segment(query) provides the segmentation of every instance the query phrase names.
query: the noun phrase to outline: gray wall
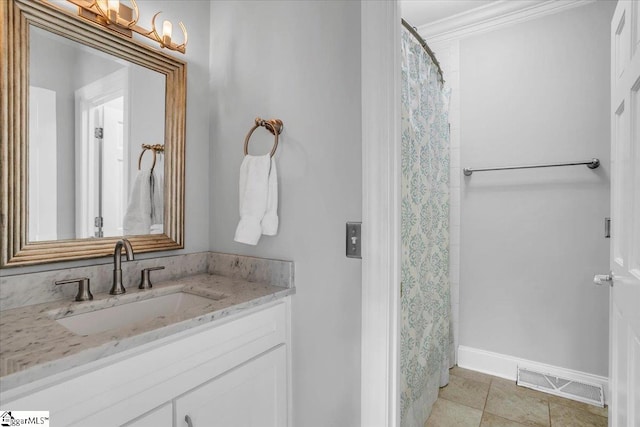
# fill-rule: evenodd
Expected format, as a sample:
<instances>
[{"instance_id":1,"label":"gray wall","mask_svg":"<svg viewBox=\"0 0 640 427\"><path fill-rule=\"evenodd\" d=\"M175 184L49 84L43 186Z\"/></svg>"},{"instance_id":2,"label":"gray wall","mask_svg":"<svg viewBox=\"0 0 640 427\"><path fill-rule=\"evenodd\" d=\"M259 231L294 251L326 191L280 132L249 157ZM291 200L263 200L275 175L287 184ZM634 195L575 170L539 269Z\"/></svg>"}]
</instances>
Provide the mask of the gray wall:
<instances>
[{"instance_id":1,"label":"gray wall","mask_svg":"<svg viewBox=\"0 0 640 427\"><path fill-rule=\"evenodd\" d=\"M140 66L133 66L130 70L130 100L131 116L136 118L131 124L129 139L129 164L127 170L129 180L128 189L131 190L135 181L138 170L138 162L141 151L141 144L164 144L164 128L151 125L165 119L165 104L164 89L166 82L165 75L157 73ZM143 155L141 165L142 170L150 169L153 164L153 154L151 150L147 150ZM156 158L155 175L164 177L164 155L157 153ZM125 196L128 203L129 194Z\"/></svg>"},{"instance_id":2,"label":"gray wall","mask_svg":"<svg viewBox=\"0 0 640 427\"><path fill-rule=\"evenodd\" d=\"M462 187L460 315L460 344L599 375L607 376L608 314L608 289L593 286L593 274L608 272L609 240L603 238L603 220L609 213L609 26L615 2L596 2L589 5L460 41L461 124L461 159L463 167L537 163L600 158L602 166L594 172L583 166L561 168L479 173L464 179Z\"/></svg>"},{"instance_id":3,"label":"gray wall","mask_svg":"<svg viewBox=\"0 0 640 427\"><path fill-rule=\"evenodd\" d=\"M210 89L211 111L211 218L211 250L295 261L297 293L293 298L293 394L294 426L357 426L360 421L360 367L361 261L345 258L345 221L361 219L360 2L293 2L283 1L253 2L232 1L211 3L211 74ZM238 219L238 173L243 154L243 141L256 116L283 119L284 129L276 157L279 176L279 205L280 227L277 237L262 237L257 247L234 243L233 238ZM268 153L274 138L262 128L251 137L251 154Z\"/></svg>"},{"instance_id":4,"label":"gray wall","mask_svg":"<svg viewBox=\"0 0 640 427\"><path fill-rule=\"evenodd\" d=\"M56 234L59 239L65 239L74 238L75 234L75 133L74 91L77 87L73 73L68 72L78 65L77 59L78 53L73 47L71 43L59 43L60 37L44 31L36 27L32 27L30 34L30 56L29 85L48 89L56 92L56 146L58 167L57 172L57 204L55 208L57 213L57 225Z\"/></svg>"},{"instance_id":5,"label":"gray wall","mask_svg":"<svg viewBox=\"0 0 640 427\"><path fill-rule=\"evenodd\" d=\"M177 42L182 42L182 35L177 23L183 21L189 34L189 40L185 55L178 52L166 52L187 62L187 97L185 187L185 250L143 254L139 258L152 258L161 255L191 253L209 250L209 228L211 219L208 202L210 190L210 184L208 179L210 146L209 141L209 103L208 84L209 80L210 30L209 12L212 5L207 1L157 0L146 0L138 3L140 10L140 21L145 28L149 27L152 17L157 12L162 10L158 23L166 19L173 21L173 39ZM158 44L142 38L141 41L150 43L154 49L159 49Z\"/></svg>"}]
</instances>

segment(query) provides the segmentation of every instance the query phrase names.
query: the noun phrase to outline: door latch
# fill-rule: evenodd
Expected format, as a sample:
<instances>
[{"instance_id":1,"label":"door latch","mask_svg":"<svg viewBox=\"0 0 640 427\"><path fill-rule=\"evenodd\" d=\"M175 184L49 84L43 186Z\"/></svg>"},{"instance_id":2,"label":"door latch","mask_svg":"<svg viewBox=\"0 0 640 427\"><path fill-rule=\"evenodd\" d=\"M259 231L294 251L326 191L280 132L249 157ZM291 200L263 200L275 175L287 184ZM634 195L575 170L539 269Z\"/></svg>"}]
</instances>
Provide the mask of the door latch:
<instances>
[{"instance_id":1,"label":"door latch","mask_svg":"<svg viewBox=\"0 0 640 427\"><path fill-rule=\"evenodd\" d=\"M613 280L614 276L612 271L608 274L604 275L595 275L593 281L595 284L600 285L608 285L613 286Z\"/></svg>"}]
</instances>

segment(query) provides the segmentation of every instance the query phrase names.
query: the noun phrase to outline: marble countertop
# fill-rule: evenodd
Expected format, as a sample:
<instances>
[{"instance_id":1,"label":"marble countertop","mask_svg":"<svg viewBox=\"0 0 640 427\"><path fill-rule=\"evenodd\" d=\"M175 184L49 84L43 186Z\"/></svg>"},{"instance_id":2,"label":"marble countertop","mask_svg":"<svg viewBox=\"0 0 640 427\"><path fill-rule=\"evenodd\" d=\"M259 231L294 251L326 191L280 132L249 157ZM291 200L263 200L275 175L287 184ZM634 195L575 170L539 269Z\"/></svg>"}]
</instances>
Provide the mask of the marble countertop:
<instances>
[{"instance_id":1,"label":"marble countertop","mask_svg":"<svg viewBox=\"0 0 640 427\"><path fill-rule=\"evenodd\" d=\"M94 300L85 302L59 301L27 306L0 312L0 382L2 392L96 360L143 345L168 336L284 297L295 293L295 288L288 288L209 274L201 274L156 284L149 290L128 289L126 294L115 296L104 294L94 294ZM176 292L184 292L212 299L201 303L195 303L187 309L178 313L137 322L124 327L100 332L86 336L76 335L58 323L56 319L118 305L169 294Z\"/></svg>"}]
</instances>

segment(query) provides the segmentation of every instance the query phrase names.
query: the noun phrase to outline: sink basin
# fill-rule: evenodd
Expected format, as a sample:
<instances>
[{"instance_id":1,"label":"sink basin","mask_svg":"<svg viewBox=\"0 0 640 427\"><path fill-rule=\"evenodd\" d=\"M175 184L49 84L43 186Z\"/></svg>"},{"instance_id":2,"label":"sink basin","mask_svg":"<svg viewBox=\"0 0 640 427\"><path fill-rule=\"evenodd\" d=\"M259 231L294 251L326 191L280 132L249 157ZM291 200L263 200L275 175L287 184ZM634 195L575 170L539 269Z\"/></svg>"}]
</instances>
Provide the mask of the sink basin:
<instances>
[{"instance_id":1,"label":"sink basin","mask_svg":"<svg viewBox=\"0 0 640 427\"><path fill-rule=\"evenodd\" d=\"M214 299L207 298L182 292L170 294L118 305L80 314L57 319L58 323L77 335L90 335L113 329L124 327L143 320L152 320L158 317L170 315L189 309L195 306L201 306L212 303Z\"/></svg>"}]
</instances>

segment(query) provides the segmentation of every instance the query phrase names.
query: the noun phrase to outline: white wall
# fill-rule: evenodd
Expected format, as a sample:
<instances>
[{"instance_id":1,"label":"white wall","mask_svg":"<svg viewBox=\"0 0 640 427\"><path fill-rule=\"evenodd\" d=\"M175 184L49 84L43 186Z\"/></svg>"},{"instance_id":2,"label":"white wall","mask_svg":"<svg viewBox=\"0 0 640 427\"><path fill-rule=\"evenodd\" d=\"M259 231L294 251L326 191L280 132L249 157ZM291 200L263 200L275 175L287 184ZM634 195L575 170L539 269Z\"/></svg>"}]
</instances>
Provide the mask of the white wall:
<instances>
[{"instance_id":1,"label":"white wall","mask_svg":"<svg viewBox=\"0 0 640 427\"><path fill-rule=\"evenodd\" d=\"M581 166L560 168L476 173L463 179L461 201L460 345L467 346L604 376L607 372L608 289L595 287L591 282L594 274L608 271L609 241L603 237L603 221L609 211L609 24L615 2L596 2L585 6L460 41L461 128L461 161L464 168L554 162L599 158L603 166L593 171Z\"/></svg>"},{"instance_id":2,"label":"white wall","mask_svg":"<svg viewBox=\"0 0 640 427\"><path fill-rule=\"evenodd\" d=\"M360 424L360 363L361 261L345 258L345 221L361 219L361 197L360 2L303 2L271 1L267 2L215 1L211 8L211 79L210 83L211 117L211 250L295 261L295 281L297 292L293 299L293 426L355 426ZM234 243L233 238L238 219L238 171L243 155L243 139L257 117L283 119L284 129L276 156L279 178L279 205L280 227L277 237L262 237L257 247ZM257 129L249 147L253 154L268 153L274 138L263 129Z\"/></svg>"}]
</instances>

